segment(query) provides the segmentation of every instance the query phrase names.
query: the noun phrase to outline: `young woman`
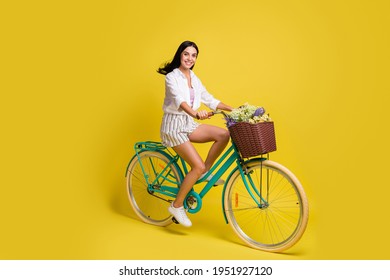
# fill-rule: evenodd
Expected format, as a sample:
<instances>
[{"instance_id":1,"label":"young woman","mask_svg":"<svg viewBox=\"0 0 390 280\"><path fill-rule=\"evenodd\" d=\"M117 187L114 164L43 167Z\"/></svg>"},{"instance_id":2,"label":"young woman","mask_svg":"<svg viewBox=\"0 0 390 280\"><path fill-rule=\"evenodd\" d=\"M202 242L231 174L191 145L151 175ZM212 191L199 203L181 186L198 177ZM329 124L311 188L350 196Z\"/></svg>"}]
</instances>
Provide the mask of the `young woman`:
<instances>
[{"instance_id":1,"label":"young woman","mask_svg":"<svg viewBox=\"0 0 390 280\"><path fill-rule=\"evenodd\" d=\"M179 47L172 61L157 70L158 73L166 75L165 82L165 97L163 107L164 113L161 126L161 136L162 142L165 146L170 147L186 161L190 165L191 169L185 177L175 200L170 206L168 210L176 219L182 225L188 227L192 225L186 214L183 204L186 196L197 180L207 172L224 149L229 141L229 132L225 129L219 127L206 124L200 124L194 121L194 119L203 120L209 118L207 110L198 110L202 102L213 111L217 109L231 111L233 108L216 99L208 92L199 79L192 70L198 57L199 51L197 46L194 42L188 41L184 41ZM206 159L204 162L194 147L192 143L197 143L214 142L211 147ZM217 184L223 184L223 180L218 180ZM212 179L208 176L207 180Z\"/></svg>"}]
</instances>

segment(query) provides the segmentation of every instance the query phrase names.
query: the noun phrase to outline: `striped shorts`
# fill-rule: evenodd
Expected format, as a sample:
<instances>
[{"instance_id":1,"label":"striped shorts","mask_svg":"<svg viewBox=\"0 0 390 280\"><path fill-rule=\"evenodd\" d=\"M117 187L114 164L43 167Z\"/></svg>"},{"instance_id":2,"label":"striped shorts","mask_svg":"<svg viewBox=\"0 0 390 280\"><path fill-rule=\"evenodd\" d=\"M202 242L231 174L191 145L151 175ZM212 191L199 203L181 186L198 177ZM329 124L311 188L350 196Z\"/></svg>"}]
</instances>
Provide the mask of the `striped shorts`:
<instances>
[{"instance_id":1,"label":"striped shorts","mask_svg":"<svg viewBox=\"0 0 390 280\"><path fill-rule=\"evenodd\" d=\"M160 130L160 135L163 145L167 147L172 147L177 146L186 142L189 141L189 136L200 124L194 121L194 120L190 115L172 114L166 113L163 117Z\"/></svg>"}]
</instances>

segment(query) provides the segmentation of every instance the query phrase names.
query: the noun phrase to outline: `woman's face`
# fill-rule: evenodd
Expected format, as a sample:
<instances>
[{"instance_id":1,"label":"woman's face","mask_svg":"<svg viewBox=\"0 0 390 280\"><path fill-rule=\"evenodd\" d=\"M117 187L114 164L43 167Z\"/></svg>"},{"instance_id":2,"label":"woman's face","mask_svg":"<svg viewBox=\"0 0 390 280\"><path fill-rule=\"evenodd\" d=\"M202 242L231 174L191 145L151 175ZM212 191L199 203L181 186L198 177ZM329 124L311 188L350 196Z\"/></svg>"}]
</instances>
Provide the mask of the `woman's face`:
<instances>
[{"instance_id":1,"label":"woman's face","mask_svg":"<svg viewBox=\"0 0 390 280\"><path fill-rule=\"evenodd\" d=\"M181 57L181 66L180 66L183 70L187 70L191 69L194 65L196 61L197 57L197 52L195 48L191 46L189 46L182 52Z\"/></svg>"}]
</instances>

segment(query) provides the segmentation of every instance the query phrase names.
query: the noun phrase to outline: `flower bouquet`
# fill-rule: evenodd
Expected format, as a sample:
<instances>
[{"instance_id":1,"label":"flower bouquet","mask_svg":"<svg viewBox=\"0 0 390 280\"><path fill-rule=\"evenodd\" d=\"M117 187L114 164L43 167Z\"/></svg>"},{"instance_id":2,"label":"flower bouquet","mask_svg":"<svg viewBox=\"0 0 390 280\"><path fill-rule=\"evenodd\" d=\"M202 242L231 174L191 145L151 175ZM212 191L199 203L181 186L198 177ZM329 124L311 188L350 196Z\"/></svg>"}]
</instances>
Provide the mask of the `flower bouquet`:
<instances>
[{"instance_id":1,"label":"flower bouquet","mask_svg":"<svg viewBox=\"0 0 390 280\"><path fill-rule=\"evenodd\" d=\"M259 107L246 103L233 111L225 115L226 124L233 141L241 154L242 158L247 158L271 152L276 150L276 142L275 137L274 124L269 115L265 113L265 109L263 107Z\"/></svg>"}]
</instances>

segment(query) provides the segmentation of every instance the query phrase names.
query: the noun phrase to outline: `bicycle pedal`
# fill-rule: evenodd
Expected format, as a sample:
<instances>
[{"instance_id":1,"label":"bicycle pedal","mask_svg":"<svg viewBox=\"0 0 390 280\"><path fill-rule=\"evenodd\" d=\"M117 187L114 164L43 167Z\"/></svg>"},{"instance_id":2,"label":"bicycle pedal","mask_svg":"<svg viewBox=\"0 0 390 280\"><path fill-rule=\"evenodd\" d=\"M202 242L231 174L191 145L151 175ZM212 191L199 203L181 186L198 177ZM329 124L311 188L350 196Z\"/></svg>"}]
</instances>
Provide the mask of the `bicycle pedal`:
<instances>
[{"instance_id":1,"label":"bicycle pedal","mask_svg":"<svg viewBox=\"0 0 390 280\"><path fill-rule=\"evenodd\" d=\"M172 216L172 220L175 224L179 224L179 222L173 217Z\"/></svg>"}]
</instances>

